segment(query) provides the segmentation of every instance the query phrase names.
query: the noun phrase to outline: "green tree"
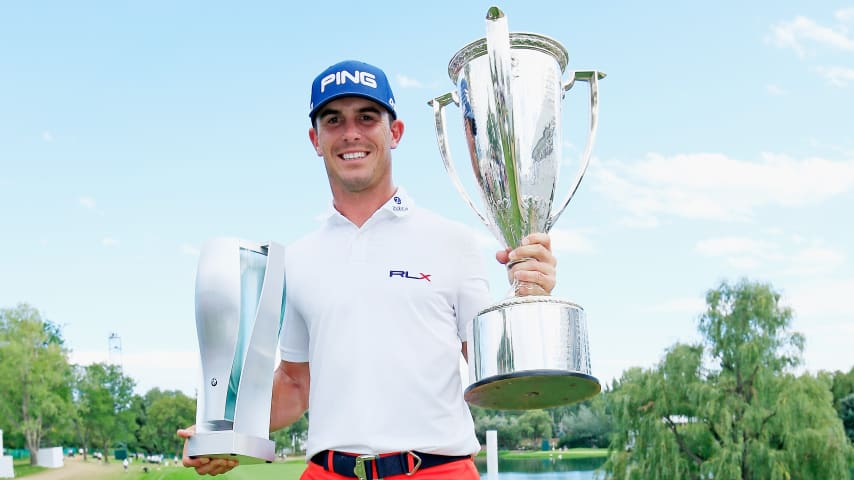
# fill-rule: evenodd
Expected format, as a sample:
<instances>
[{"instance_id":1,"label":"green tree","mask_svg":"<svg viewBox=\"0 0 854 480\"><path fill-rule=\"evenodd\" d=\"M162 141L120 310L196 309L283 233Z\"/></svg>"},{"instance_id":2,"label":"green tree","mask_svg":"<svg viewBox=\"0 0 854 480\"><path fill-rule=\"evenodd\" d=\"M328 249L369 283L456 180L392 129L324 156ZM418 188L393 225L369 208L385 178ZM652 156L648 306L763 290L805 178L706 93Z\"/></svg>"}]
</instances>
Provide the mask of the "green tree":
<instances>
[{"instance_id":1,"label":"green tree","mask_svg":"<svg viewBox=\"0 0 854 480\"><path fill-rule=\"evenodd\" d=\"M133 388L135 383L131 378L124 375L119 366L97 363L79 369L76 395L79 414L79 426L84 449L94 446L102 450L106 464L110 448L116 442L126 442L132 439L136 425L132 407Z\"/></svg>"},{"instance_id":2,"label":"green tree","mask_svg":"<svg viewBox=\"0 0 854 480\"><path fill-rule=\"evenodd\" d=\"M23 435L32 466L38 463L38 450L44 440L50 438L55 439L60 437L63 424L66 420L71 407L70 369L59 326L43 319L37 310L27 304L19 304L16 308L0 310L0 416Z\"/></svg>"},{"instance_id":3,"label":"green tree","mask_svg":"<svg viewBox=\"0 0 854 480\"><path fill-rule=\"evenodd\" d=\"M840 400L839 414L849 441L854 442L854 393Z\"/></svg>"},{"instance_id":4,"label":"green tree","mask_svg":"<svg viewBox=\"0 0 854 480\"><path fill-rule=\"evenodd\" d=\"M148 447L150 452L162 453L181 458L184 441L176 435L176 430L193 424L195 420L196 401L180 391L166 391L159 395L153 395L151 402L145 409L146 418L145 423L140 429L138 435L140 443Z\"/></svg>"},{"instance_id":5,"label":"green tree","mask_svg":"<svg viewBox=\"0 0 854 480\"><path fill-rule=\"evenodd\" d=\"M598 447L603 448L608 446L610 434L613 428L610 416L606 411L605 398L608 393L603 393L579 405L575 411L566 414L561 418L559 430L561 433L558 446L571 448L584 447Z\"/></svg>"},{"instance_id":6,"label":"green tree","mask_svg":"<svg viewBox=\"0 0 854 480\"><path fill-rule=\"evenodd\" d=\"M779 303L780 296L767 285L743 281L735 285L723 284L706 295L707 309L700 319L699 328L704 343L696 345L675 345L668 350L659 365L651 370L631 369L626 371L610 397L616 426L611 445L612 452L605 466L608 476L617 479L673 478L760 479L821 478L845 478L848 474L846 456L850 449L832 403L829 381L808 375L796 376L789 372L799 361L804 341L802 335L788 332L792 311Z\"/></svg>"},{"instance_id":7,"label":"green tree","mask_svg":"<svg viewBox=\"0 0 854 480\"><path fill-rule=\"evenodd\" d=\"M128 443L134 445L136 451L140 451L150 454L164 453L160 449L159 443L151 433L157 427L148 427L148 411L153 404L162 398L168 395L168 391L163 391L155 387L146 392L143 396L134 395L131 400L131 405L130 409L135 419L136 429L136 439ZM195 422L192 420L187 426Z\"/></svg>"},{"instance_id":8,"label":"green tree","mask_svg":"<svg viewBox=\"0 0 854 480\"><path fill-rule=\"evenodd\" d=\"M831 374L831 383L832 381L831 391L833 395L834 402L834 406L838 408L840 400L854 393L854 367L852 367L848 372L836 371Z\"/></svg>"},{"instance_id":9,"label":"green tree","mask_svg":"<svg viewBox=\"0 0 854 480\"><path fill-rule=\"evenodd\" d=\"M280 452L285 449L294 448L294 453L305 443L308 427L308 413L305 413L300 419L283 429L271 433L271 438L276 444L276 451Z\"/></svg>"},{"instance_id":10,"label":"green tree","mask_svg":"<svg viewBox=\"0 0 854 480\"><path fill-rule=\"evenodd\" d=\"M542 439L550 439L552 435L552 419L550 414L544 410L528 410L521 414L517 420L520 428L520 432L523 438L536 448L538 448Z\"/></svg>"},{"instance_id":11,"label":"green tree","mask_svg":"<svg viewBox=\"0 0 854 480\"><path fill-rule=\"evenodd\" d=\"M516 449L521 446L523 438L519 420L519 412L500 411L491 409L485 409L470 405L474 420L476 436L481 444L486 444L486 432L489 430L497 430L497 447L500 449Z\"/></svg>"}]
</instances>

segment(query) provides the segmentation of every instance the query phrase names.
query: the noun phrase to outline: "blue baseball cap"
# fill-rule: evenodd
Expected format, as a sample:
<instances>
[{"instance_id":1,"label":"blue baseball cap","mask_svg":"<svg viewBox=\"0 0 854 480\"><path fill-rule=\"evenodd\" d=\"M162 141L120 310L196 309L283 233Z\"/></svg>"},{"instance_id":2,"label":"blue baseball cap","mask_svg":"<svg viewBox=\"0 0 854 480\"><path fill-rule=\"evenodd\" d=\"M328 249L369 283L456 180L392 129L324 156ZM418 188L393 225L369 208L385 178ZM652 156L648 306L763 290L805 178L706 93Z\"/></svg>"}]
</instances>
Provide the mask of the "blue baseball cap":
<instances>
[{"instance_id":1,"label":"blue baseball cap","mask_svg":"<svg viewBox=\"0 0 854 480\"><path fill-rule=\"evenodd\" d=\"M329 67L317 76L312 83L311 100L309 117L313 120L319 109L329 102L338 98L350 96L356 96L366 98L376 102L385 107L391 114L392 118L396 118L395 103L394 97L385 73L380 69L374 66L363 62L352 60L345 60Z\"/></svg>"}]
</instances>

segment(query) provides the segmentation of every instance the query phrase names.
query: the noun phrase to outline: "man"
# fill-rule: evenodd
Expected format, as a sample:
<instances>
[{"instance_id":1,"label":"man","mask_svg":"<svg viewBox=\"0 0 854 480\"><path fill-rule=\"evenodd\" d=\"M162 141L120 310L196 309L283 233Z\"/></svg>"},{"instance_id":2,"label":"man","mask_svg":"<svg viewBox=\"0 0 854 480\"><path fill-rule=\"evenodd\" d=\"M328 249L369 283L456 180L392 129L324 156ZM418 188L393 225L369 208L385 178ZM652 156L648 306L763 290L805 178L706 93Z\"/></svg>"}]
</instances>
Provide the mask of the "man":
<instances>
[{"instance_id":1,"label":"man","mask_svg":"<svg viewBox=\"0 0 854 480\"><path fill-rule=\"evenodd\" d=\"M397 118L393 94L383 71L364 62L343 61L328 68L314 79L311 97L309 137L319 157L323 157L335 207L322 227L286 248L286 312L280 347L282 361L275 372L271 413L271 431L285 427L311 410L306 454L310 460L301 480L356 478L354 470L363 469L365 479L479 479L471 456L480 449L469 410L463 399L459 367L460 351L465 357L467 332L476 313L489 304L486 276L476 244L466 228L419 207L392 179L391 151L401 142L405 124ZM549 293L555 285L555 263L547 234L532 234L515 250L497 252L498 262L514 265L509 271L510 279L529 283L531 293ZM184 464L203 474L218 474L232 469L236 462L222 459L184 458ZM178 433L187 439L193 432L190 428Z\"/></svg>"}]
</instances>

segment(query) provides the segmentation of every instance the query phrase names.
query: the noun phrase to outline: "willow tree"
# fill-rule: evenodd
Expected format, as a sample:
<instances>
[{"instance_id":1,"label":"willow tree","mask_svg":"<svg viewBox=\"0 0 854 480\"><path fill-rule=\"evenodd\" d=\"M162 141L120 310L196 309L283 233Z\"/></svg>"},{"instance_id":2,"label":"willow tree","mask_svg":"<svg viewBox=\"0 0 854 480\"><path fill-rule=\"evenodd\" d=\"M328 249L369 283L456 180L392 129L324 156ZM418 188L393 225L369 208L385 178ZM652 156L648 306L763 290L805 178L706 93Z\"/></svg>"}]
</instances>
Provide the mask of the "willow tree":
<instances>
[{"instance_id":1,"label":"willow tree","mask_svg":"<svg viewBox=\"0 0 854 480\"><path fill-rule=\"evenodd\" d=\"M806 374L797 376L791 371L800 361L805 338L788 330L793 312L780 304L780 295L768 285L743 281L734 285L724 283L706 294L707 309L700 319L699 328L703 341L695 345L678 344L670 348L657 366L651 370L633 369L626 372L611 395L616 431L611 445L612 453L605 467L608 477L617 479L682 478L749 479L848 478L847 457L850 448L835 410L828 381Z\"/></svg>"},{"instance_id":2,"label":"willow tree","mask_svg":"<svg viewBox=\"0 0 854 480\"><path fill-rule=\"evenodd\" d=\"M66 422L71 407L70 368L59 327L43 318L36 308L24 304L11 309L0 309L0 417L8 427L23 434L32 465L38 464L38 451L45 436Z\"/></svg>"}]
</instances>

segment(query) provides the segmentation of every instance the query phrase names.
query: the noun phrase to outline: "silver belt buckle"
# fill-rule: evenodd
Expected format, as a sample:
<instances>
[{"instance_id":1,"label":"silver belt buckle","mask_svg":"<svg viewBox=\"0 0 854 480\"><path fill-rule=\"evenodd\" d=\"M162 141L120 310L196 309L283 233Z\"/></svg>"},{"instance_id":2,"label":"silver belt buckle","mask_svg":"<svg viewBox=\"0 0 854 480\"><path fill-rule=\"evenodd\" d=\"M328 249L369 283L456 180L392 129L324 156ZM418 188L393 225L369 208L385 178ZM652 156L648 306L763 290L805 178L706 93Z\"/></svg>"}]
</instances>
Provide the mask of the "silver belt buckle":
<instances>
[{"instance_id":1,"label":"silver belt buckle","mask_svg":"<svg viewBox=\"0 0 854 480\"><path fill-rule=\"evenodd\" d=\"M354 473L359 480L367 480L367 474L365 466L365 462L375 460L380 457L377 455L358 455L355 460ZM375 480L383 480L379 478Z\"/></svg>"}]
</instances>

